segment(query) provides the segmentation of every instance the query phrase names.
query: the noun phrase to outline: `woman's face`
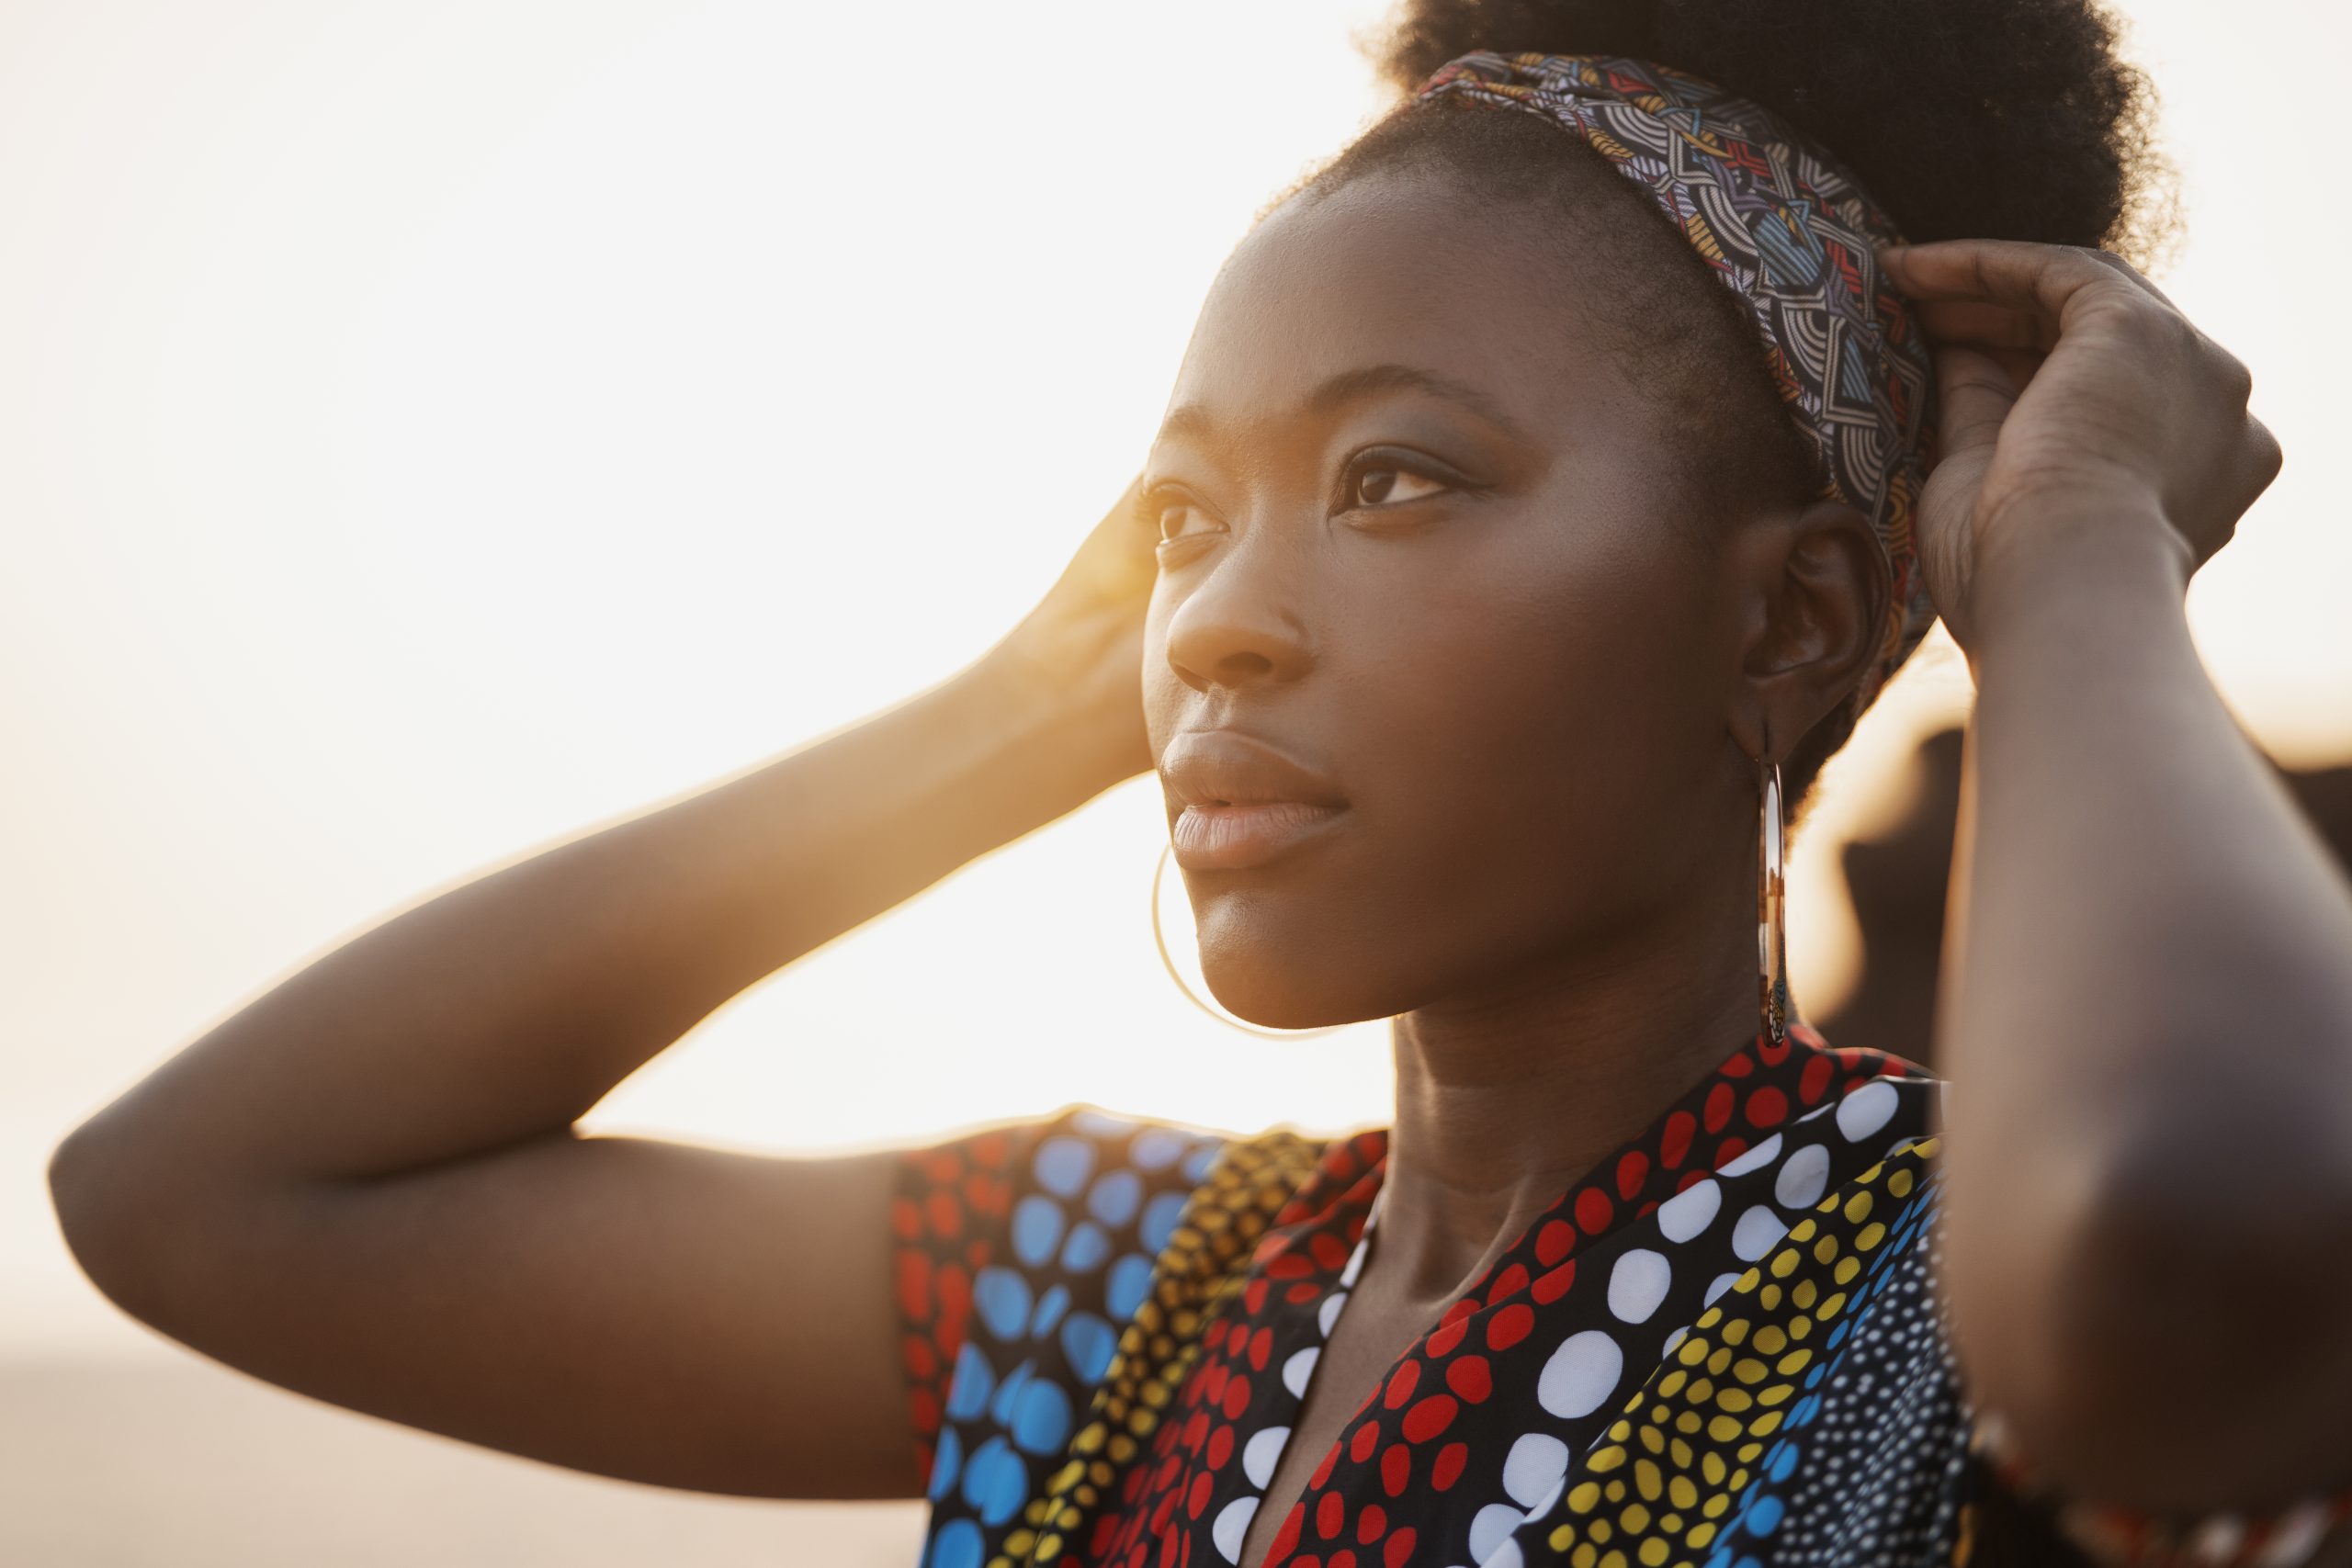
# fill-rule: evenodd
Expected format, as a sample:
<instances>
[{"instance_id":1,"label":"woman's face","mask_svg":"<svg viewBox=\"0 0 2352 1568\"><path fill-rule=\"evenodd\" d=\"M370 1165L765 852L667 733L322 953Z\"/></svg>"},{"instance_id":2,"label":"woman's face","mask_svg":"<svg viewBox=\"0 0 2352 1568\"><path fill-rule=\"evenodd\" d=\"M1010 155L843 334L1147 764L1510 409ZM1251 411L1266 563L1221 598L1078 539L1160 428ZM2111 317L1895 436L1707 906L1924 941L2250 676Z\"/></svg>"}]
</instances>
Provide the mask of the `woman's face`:
<instances>
[{"instance_id":1,"label":"woman's face","mask_svg":"<svg viewBox=\"0 0 2352 1568\"><path fill-rule=\"evenodd\" d=\"M1544 234L1532 209L1474 209L1430 175L1392 172L1285 205L1246 239L1217 278L1197 324L1145 474L1145 505L1164 536L1145 642L1146 716L1213 992L1241 1017L1283 1028L1380 1017L1523 985L1654 929L1702 889L1744 888L1740 758L1725 727L1738 655L1726 582L1676 465L1679 446L1657 400L1593 340L1615 301L1608 277L1579 275L1572 236Z\"/></svg>"}]
</instances>

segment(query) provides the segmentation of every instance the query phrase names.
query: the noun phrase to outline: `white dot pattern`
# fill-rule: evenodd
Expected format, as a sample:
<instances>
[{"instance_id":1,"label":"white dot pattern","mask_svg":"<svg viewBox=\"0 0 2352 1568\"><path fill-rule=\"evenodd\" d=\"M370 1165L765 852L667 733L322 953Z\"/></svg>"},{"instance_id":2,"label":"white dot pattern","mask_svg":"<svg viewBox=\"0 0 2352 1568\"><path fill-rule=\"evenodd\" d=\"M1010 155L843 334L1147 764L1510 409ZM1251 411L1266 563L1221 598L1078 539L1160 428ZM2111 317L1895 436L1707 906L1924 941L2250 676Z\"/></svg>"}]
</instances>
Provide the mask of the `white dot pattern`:
<instances>
[{"instance_id":1,"label":"white dot pattern","mask_svg":"<svg viewBox=\"0 0 2352 1568\"><path fill-rule=\"evenodd\" d=\"M1660 1205L1657 1213L1661 1236L1678 1245L1689 1242L1706 1230L1722 1208L1722 1187L1715 1179L1701 1180Z\"/></svg>"},{"instance_id":2,"label":"white dot pattern","mask_svg":"<svg viewBox=\"0 0 2352 1568\"><path fill-rule=\"evenodd\" d=\"M1663 1254L1647 1248L1635 1248L1623 1255L1611 1273L1608 1301L1612 1314L1630 1325L1645 1322L1658 1308L1671 1284L1671 1269Z\"/></svg>"},{"instance_id":3,"label":"white dot pattern","mask_svg":"<svg viewBox=\"0 0 2352 1568\"><path fill-rule=\"evenodd\" d=\"M1942 1315L1929 1283L1935 1244L1933 1227L1926 1227L1917 1246L1890 1242L1874 1276L1876 1293L1855 1310L1841 1359L1820 1386L1817 1414L1798 1433L1805 1462L1785 1495L1787 1512L1772 1537L1775 1568L1878 1568L1882 1565L1948 1562L1954 1544L1968 1427ZM1932 1189L1917 1201L1929 1208L1935 1201Z\"/></svg>"},{"instance_id":4,"label":"white dot pattern","mask_svg":"<svg viewBox=\"0 0 2352 1568\"><path fill-rule=\"evenodd\" d=\"M1965 1541L1971 1568L2086 1568L2065 1533L2082 1516L1993 1479L1995 1420L1969 1408L1939 1303L1933 1083L1880 1078L1826 1096L1810 1071L1801 1099L1792 1066L1773 1083L1746 1070L1685 1101L1716 1133L1727 1111L1771 1132L1752 1146L1723 1131L1714 1165L1684 1162L1676 1141L1602 1163L1597 1180L1562 1201L1445 1320L1391 1371L1283 1523L1283 1562L1353 1561L1361 1568L1948 1568ZM1294 1184L1239 1189L1222 1217L1199 1203L1213 1145L1083 1113L1024 1145L1010 1190L943 1160L892 1215L944 1271L972 1258L970 1331L958 1349L931 1476L926 1568L1010 1568L1067 1558L1126 1568L1163 1562L1237 1562L1317 1373L1318 1345L1339 1324L1373 1239L1370 1217L1342 1269L1332 1229L1290 1231L1248 1293L1283 1309L1227 1317L1193 1349L1168 1280L1231 1280L1227 1312L1250 1275L1183 1273L1246 1201L1261 1216L1292 1199ZM2182 1544L2198 1568L2300 1568L2335 1523L2324 1503L2266 1521L2213 1515ZM1150 1384L1125 1371L1110 1418L1061 1453L1122 1325L1120 1356L1214 1357L1213 1375ZM965 1201L1001 1217L994 1241L965 1249L947 1223ZM1118 1493L1099 1520L1116 1548L1080 1549L1093 1500ZM1274 1158L1250 1144L1221 1171ZM901 1297L922 1301L921 1271L899 1279ZM1049 1495L1036 1491L1042 1467L1059 1465ZM1172 1247L1165 1279L1148 1255ZM1353 1486L1324 1486L1336 1462Z\"/></svg>"}]
</instances>

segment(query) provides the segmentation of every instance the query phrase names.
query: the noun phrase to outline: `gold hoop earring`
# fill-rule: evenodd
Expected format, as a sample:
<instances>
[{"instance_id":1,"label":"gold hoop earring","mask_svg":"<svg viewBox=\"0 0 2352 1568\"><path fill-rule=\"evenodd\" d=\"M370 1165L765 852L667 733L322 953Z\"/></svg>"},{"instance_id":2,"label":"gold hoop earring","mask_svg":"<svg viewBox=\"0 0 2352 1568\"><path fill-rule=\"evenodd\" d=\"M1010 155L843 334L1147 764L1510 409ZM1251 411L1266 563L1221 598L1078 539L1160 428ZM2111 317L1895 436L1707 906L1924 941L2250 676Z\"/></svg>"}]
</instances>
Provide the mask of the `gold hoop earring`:
<instances>
[{"instance_id":1,"label":"gold hoop earring","mask_svg":"<svg viewBox=\"0 0 2352 1568\"><path fill-rule=\"evenodd\" d=\"M1152 879L1150 902L1153 936L1163 966L1174 985L1196 1008L1231 1029L1269 1039L1305 1039L1332 1033L1350 1025L1340 1024L1300 1030L1272 1029L1251 1024L1203 999L1190 987L1173 961L1164 939L1160 911L1161 895L1165 871L1173 845L1163 843Z\"/></svg>"},{"instance_id":2,"label":"gold hoop earring","mask_svg":"<svg viewBox=\"0 0 2352 1568\"><path fill-rule=\"evenodd\" d=\"M1787 1045L1791 1005L1787 981L1785 939L1785 828L1779 763L1759 756L1759 865L1758 937L1761 1032L1776 1051Z\"/></svg>"}]
</instances>

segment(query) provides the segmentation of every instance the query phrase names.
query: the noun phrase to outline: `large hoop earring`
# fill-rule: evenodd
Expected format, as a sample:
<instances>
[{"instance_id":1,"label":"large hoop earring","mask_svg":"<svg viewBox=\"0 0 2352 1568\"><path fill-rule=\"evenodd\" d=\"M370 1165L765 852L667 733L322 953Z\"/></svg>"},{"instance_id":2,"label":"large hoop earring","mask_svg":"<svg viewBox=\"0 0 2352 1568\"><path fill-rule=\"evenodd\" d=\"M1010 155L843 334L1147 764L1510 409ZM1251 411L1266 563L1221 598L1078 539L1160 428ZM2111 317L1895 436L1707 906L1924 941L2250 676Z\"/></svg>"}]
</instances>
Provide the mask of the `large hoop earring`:
<instances>
[{"instance_id":1,"label":"large hoop earring","mask_svg":"<svg viewBox=\"0 0 2352 1568\"><path fill-rule=\"evenodd\" d=\"M1787 1044L1791 1007L1787 979L1785 940L1785 828L1779 763L1759 756L1759 863L1758 937L1761 1032L1776 1052Z\"/></svg>"},{"instance_id":2,"label":"large hoop earring","mask_svg":"<svg viewBox=\"0 0 2352 1568\"><path fill-rule=\"evenodd\" d=\"M1197 1009L1231 1029L1269 1039L1306 1039L1335 1032L1351 1026L1340 1024L1300 1030L1272 1029L1251 1024L1204 1000L1192 989L1175 964L1164 940L1160 906L1165 870L1172 850L1172 844L1163 843L1152 879L1150 902L1153 936L1162 964L1173 984Z\"/></svg>"}]
</instances>

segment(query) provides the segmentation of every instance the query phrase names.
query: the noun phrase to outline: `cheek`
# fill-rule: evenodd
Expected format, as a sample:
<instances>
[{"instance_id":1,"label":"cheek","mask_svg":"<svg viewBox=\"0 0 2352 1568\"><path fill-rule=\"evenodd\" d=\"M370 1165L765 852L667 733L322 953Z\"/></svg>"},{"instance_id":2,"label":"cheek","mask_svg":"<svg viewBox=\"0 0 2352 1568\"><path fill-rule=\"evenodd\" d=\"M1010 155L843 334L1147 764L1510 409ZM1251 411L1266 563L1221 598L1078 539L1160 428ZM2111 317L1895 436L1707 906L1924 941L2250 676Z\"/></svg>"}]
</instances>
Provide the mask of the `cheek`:
<instances>
[{"instance_id":1,"label":"cheek","mask_svg":"<svg viewBox=\"0 0 2352 1568\"><path fill-rule=\"evenodd\" d=\"M1702 592L1670 547L1635 523L1615 528L1569 518L1555 525L1514 529L1495 546L1434 562L1359 619L1385 628L1365 649L1371 671L1397 694L1418 725L1450 735L1457 747L1520 772L1542 758L1617 748L1656 730L1677 706L1686 707L1703 662Z\"/></svg>"},{"instance_id":2,"label":"cheek","mask_svg":"<svg viewBox=\"0 0 2352 1568\"><path fill-rule=\"evenodd\" d=\"M1708 626L1707 588L1655 517L1556 502L1412 541L1362 542L1330 557L1294 611L1313 627L1314 666L1295 687L1263 694L1258 714L1304 738L1344 782L1352 820L1321 857L1202 886L1188 877L1210 988L1230 1009L1262 1024L1293 1027L1402 1012L1591 931L1635 918L1680 894L1701 835L1691 833L1721 738L1721 636ZM1147 618L1144 699L1156 749L1200 700L1167 666L1166 618L1176 604L1164 585Z\"/></svg>"},{"instance_id":3,"label":"cheek","mask_svg":"<svg viewBox=\"0 0 2352 1568\"><path fill-rule=\"evenodd\" d=\"M1168 619L1175 605L1175 597L1163 578L1157 580L1148 605L1143 638L1141 693L1148 743L1153 758L1158 758L1181 720L1183 702L1188 690L1174 673L1168 660Z\"/></svg>"},{"instance_id":4,"label":"cheek","mask_svg":"<svg viewBox=\"0 0 2352 1568\"><path fill-rule=\"evenodd\" d=\"M1570 902L1586 907L1634 886L1645 862L1654 871L1658 840L1682 816L1676 795L1697 789L1722 716L1709 711L1710 652L1703 585L1650 517L1613 527L1562 508L1558 523L1511 530L1491 547L1448 558L1359 612L1359 624L1385 628L1350 661L1351 696L1379 716L1377 796L1363 801L1413 898L1480 926L1563 907L1565 884L1585 890Z\"/></svg>"}]
</instances>

